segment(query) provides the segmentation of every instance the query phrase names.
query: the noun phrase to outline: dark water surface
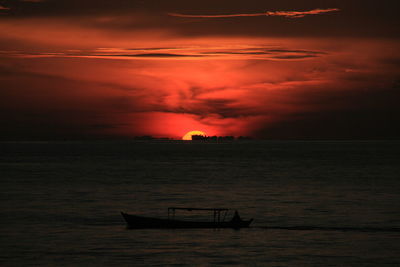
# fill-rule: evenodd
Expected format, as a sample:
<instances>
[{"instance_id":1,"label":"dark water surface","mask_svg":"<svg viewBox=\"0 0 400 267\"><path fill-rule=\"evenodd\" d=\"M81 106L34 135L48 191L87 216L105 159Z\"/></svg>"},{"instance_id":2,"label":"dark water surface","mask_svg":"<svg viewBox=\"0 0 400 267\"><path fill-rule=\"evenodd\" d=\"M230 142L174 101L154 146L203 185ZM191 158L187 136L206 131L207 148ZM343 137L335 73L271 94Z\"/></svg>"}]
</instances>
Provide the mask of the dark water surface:
<instances>
[{"instance_id":1,"label":"dark water surface","mask_svg":"<svg viewBox=\"0 0 400 267\"><path fill-rule=\"evenodd\" d=\"M5 266L125 266L338 266L400 266L400 141L337 141L333 142L299 141L264 141L221 143L149 142L102 142L16 142L0 143L1 208L0 265ZM237 231L229 229L143 230L127 230L119 211L144 215L165 217L167 206L222 207L239 209L242 218L255 218L252 228ZM188 219L193 214L182 212L177 214Z\"/></svg>"}]
</instances>

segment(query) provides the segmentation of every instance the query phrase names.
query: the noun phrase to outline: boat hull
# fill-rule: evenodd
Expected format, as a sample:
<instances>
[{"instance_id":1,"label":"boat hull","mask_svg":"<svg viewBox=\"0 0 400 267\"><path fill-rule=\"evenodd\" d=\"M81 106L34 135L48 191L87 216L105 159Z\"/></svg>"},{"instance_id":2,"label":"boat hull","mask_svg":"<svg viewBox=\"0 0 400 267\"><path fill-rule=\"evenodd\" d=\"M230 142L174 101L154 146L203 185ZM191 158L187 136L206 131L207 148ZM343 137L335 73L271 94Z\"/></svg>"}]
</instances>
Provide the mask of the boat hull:
<instances>
[{"instance_id":1,"label":"boat hull","mask_svg":"<svg viewBox=\"0 0 400 267\"><path fill-rule=\"evenodd\" d=\"M157 218L145 217L135 215L131 215L126 213L121 212L122 215L127 223L128 228L135 229L147 229L156 228L160 229L165 228L176 228L174 229L183 228L232 228L236 229L249 227L253 219L246 221L241 220L241 221L214 222L201 222L187 221L167 219L161 219Z\"/></svg>"}]
</instances>

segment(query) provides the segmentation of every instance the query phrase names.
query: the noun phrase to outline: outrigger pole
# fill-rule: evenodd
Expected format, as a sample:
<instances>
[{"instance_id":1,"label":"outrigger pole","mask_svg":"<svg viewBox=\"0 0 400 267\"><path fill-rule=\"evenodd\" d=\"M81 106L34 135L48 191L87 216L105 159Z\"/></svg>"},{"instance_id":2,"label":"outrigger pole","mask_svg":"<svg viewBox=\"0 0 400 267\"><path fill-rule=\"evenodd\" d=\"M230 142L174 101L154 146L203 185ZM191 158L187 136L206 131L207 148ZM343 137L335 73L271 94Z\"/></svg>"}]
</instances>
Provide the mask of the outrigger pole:
<instances>
[{"instance_id":1,"label":"outrigger pole","mask_svg":"<svg viewBox=\"0 0 400 267\"><path fill-rule=\"evenodd\" d=\"M168 218L169 220L172 214L172 219L176 218L175 217L175 211L177 210L196 211L213 211L213 214L214 222L220 223L221 221L221 212L224 211L225 211L223 219L224 220L226 216L226 213L231 209L221 208L183 208L173 207L169 207L168 210Z\"/></svg>"}]
</instances>

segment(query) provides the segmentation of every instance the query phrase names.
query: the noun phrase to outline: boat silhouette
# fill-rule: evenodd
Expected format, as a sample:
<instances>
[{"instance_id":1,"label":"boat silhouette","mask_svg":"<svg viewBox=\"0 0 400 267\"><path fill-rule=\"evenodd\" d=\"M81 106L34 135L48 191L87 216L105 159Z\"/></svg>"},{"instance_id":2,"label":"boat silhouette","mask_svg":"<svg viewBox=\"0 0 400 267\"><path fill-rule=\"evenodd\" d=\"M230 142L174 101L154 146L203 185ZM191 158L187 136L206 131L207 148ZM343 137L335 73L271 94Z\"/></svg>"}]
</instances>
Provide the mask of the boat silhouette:
<instances>
[{"instance_id":1,"label":"boat silhouette","mask_svg":"<svg viewBox=\"0 0 400 267\"><path fill-rule=\"evenodd\" d=\"M169 207L168 210L168 219L148 217L133 215L122 212L121 213L123 217L127 223L128 228L135 229L160 228L232 228L236 229L249 227L253 219L247 220L242 220L236 210L231 220L225 221L226 214L230 209L216 208L183 208ZM197 211L213 211L213 221L197 221L179 220L175 219L175 214L176 210ZM223 213L223 218L221 218L221 213Z\"/></svg>"}]
</instances>

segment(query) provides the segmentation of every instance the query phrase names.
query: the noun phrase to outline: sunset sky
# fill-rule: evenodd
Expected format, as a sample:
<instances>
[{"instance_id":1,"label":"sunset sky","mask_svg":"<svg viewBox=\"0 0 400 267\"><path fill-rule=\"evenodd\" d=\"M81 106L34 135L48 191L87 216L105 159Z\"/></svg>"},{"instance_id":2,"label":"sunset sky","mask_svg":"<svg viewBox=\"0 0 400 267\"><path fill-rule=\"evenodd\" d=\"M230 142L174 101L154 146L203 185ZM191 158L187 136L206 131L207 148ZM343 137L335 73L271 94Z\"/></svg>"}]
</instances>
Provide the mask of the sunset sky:
<instances>
[{"instance_id":1,"label":"sunset sky","mask_svg":"<svg viewBox=\"0 0 400 267\"><path fill-rule=\"evenodd\" d=\"M278 1L250 0L245 1L221 0L184 1L180 0L0 0L0 139L10 140L76 138L124 138L145 135L160 137L180 138L189 131L198 130L210 135L241 135L270 139L379 139L400 138L400 41L398 1L343 0L282 0Z\"/></svg>"}]
</instances>

